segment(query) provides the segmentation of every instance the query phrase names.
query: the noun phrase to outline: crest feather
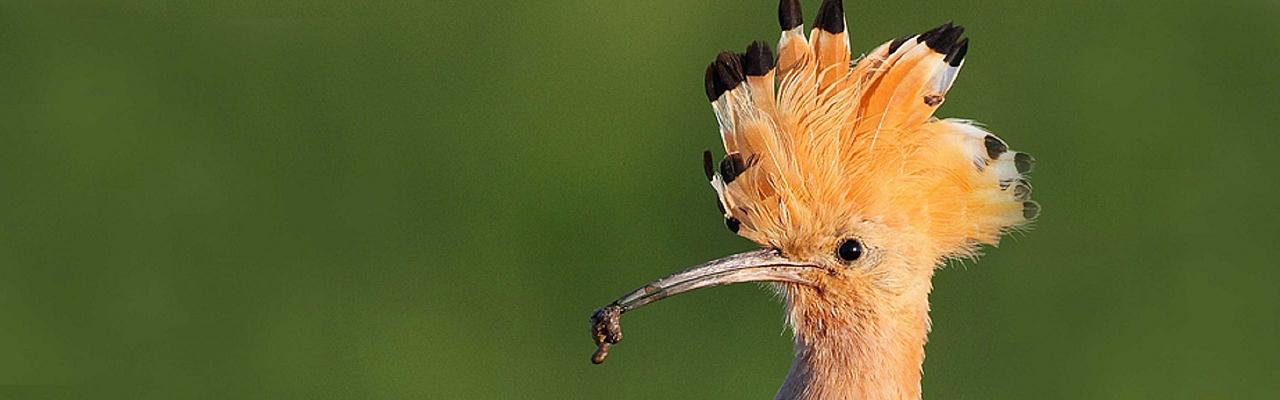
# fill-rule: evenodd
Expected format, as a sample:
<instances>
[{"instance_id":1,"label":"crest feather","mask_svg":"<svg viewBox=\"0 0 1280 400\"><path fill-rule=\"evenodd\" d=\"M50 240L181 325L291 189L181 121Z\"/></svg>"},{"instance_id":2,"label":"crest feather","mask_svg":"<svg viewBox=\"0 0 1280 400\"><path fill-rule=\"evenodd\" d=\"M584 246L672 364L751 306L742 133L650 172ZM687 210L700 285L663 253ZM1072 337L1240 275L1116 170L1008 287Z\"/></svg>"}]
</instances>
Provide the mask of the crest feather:
<instances>
[{"instance_id":1,"label":"crest feather","mask_svg":"<svg viewBox=\"0 0 1280 400\"><path fill-rule=\"evenodd\" d=\"M805 38L796 0L782 0L779 7L782 31L776 61L766 43L753 42L744 54L721 53L707 69L706 88L721 130L726 156L716 169L708 153L705 162L709 179L716 191L728 226L739 234L768 247L809 235L825 235L850 219L869 218L917 230L932 238L942 254L965 255L978 243L996 243L1003 232L1022 225L1039 213L1039 205L1031 200L1026 176L1034 159L1027 154L1009 150L1004 141L966 120L932 118L962 66L970 44L961 27L949 22L917 35L908 35L882 44L851 66L847 30L840 0L824 0L810 38Z\"/></svg>"}]
</instances>

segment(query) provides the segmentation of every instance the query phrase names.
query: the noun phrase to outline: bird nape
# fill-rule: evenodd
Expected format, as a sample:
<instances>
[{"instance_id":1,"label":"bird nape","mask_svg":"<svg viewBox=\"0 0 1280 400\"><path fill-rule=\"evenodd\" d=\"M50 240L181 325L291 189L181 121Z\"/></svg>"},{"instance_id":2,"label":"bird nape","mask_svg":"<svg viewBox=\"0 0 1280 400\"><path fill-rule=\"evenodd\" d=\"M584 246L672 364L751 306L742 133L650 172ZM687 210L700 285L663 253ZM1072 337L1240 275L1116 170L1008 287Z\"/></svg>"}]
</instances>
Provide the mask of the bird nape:
<instances>
[{"instance_id":1,"label":"bird nape","mask_svg":"<svg viewBox=\"0 0 1280 400\"><path fill-rule=\"evenodd\" d=\"M778 10L782 33L776 59L768 44L752 42L743 53L721 52L706 70L706 92L718 122L726 155L716 166L710 152L704 153L704 168L730 231L758 243L762 249L711 261L648 284L595 311L591 331L598 347L592 361L602 363L611 345L621 340L620 314L658 300L695 289L744 282L770 282L785 300L787 321L794 334L795 358L777 399L918 398L925 340L930 327L928 300L933 272L949 258L974 258L980 245L996 245L1003 233L1024 227L1040 213L1026 179L1034 160L1027 154L1009 150L1005 142L969 120L934 118L964 61L970 44L961 27L950 23L886 42L854 62L851 56L841 0L824 0L809 35L805 37L798 0L782 0Z\"/></svg>"}]
</instances>

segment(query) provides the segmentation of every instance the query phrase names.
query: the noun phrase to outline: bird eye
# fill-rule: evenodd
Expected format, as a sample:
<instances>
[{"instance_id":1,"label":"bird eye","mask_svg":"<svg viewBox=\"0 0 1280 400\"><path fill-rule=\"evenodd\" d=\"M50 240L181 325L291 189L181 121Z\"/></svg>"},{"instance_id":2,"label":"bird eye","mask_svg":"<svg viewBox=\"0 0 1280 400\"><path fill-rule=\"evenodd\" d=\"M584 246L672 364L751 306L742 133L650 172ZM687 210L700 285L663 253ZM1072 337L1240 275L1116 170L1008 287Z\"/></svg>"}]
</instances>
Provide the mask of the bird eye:
<instances>
[{"instance_id":1,"label":"bird eye","mask_svg":"<svg viewBox=\"0 0 1280 400\"><path fill-rule=\"evenodd\" d=\"M852 239L848 239L841 243L837 251L838 256L843 260L848 261L854 261L860 258L864 252L862 244L858 240Z\"/></svg>"}]
</instances>

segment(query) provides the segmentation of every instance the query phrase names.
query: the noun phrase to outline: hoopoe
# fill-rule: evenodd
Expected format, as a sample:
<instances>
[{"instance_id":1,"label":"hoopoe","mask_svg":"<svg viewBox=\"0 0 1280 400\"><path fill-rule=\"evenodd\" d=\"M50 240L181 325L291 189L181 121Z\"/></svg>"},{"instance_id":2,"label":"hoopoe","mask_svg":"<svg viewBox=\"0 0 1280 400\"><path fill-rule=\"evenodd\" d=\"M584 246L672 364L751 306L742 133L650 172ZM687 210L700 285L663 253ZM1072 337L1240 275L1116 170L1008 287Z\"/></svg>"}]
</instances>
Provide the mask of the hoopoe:
<instances>
[{"instance_id":1,"label":"hoopoe","mask_svg":"<svg viewBox=\"0 0 1280 400\"><path fill-rule=\"evenodd\" d=\"M752 42L743 53L721 52L705 71L706 93L717 119L726 155L716 164L710 151L704 153L705 173L716 193L726 225L733 232L758 244L763 248L711 261L650 283L595 311L591 330L598 347L592 361L602 363L610 346L622 339L619 315L654 301L699 288L746 282L771 282L784 300L788 323L794 334L795 358L777 399L888 399L919 398L924 346L930 327L928 298L934 271L948 259L976 257L980 245L996 245L1003 233L1024 227L1040 213L1026 178L1035 160L1028 154L1010 150L1004 141L969 120L933 117L964 63L970 45L962 27L951 23L889 41L853 61L841 0L824 0L807 38L798 0L781 0L779 7L780 38L776 58L768 44Z\"/></svg>"}]
</instances>

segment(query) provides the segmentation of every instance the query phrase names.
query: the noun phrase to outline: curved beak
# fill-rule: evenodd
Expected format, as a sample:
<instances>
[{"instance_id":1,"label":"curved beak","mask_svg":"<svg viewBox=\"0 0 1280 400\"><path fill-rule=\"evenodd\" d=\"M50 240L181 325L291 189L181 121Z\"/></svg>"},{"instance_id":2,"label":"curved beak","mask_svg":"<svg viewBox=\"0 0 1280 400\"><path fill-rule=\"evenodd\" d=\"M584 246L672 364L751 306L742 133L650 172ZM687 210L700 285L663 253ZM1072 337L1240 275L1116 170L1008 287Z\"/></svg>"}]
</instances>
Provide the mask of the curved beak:
<instances>
[{"instance_id":1,"label":"curved beak","mask_svg":"<svg viewBox=\"0 0 1280 400\"><path fill-rule=\"evenodd\" d=\"M607 356L609 347L622 339L620 320L621 314L668 297L702 288L749 282L786 282L813 286L817 283L805 275L814 271L826 271L821 266L796 262L783 257L775 250L766 249L741 253L703 263L669 276L651 282L623 296L606 306L596 310L591 318L593 338L598 347L592 358L592 363L601 364Z\"/></svg>"}]
</instances>

